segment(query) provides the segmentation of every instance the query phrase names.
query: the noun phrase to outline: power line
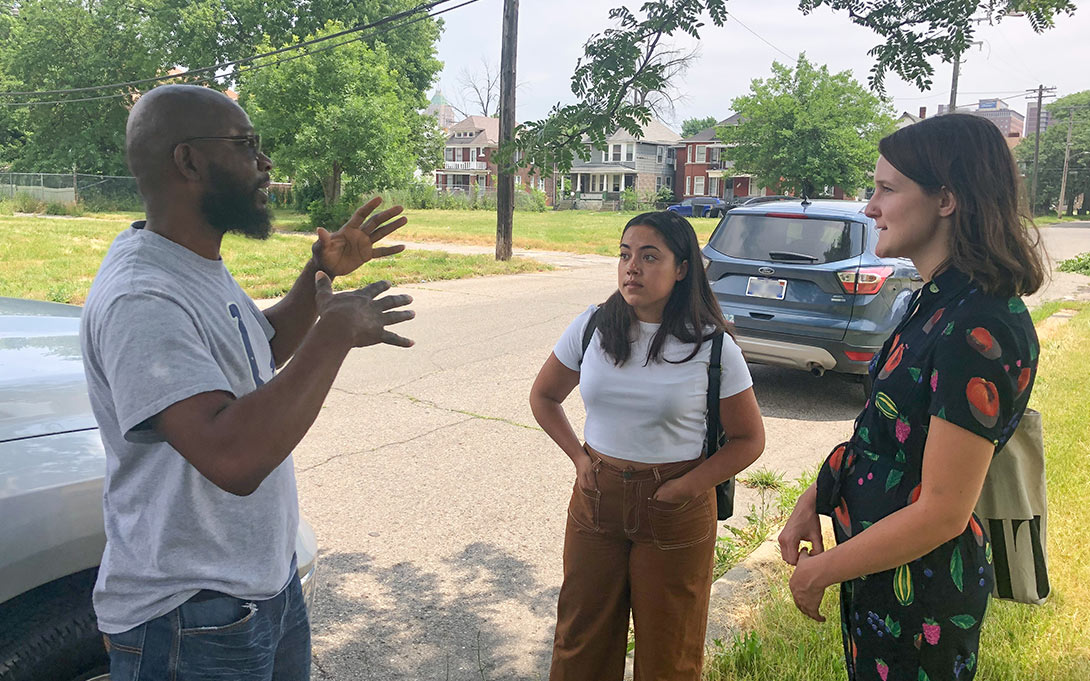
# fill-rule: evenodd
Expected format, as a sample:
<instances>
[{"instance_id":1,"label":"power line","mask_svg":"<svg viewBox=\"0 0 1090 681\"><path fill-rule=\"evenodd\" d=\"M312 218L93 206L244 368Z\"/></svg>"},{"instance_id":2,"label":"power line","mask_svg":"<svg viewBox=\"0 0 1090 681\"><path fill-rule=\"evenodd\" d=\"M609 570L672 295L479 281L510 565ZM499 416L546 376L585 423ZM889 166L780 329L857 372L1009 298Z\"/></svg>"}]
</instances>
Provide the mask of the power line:
<instances>
[{"instance_id":1,"label":"power line","mask_svg":"<svg viewBox=\"0 0 1090 681\"><path fill-rule=\"evenodd\" d=\"M729 12L725 13L733 19L745 29L763 42L790 59L797 61L799 55L791 55L773 44L755 31L749 27L735 16Z\"/></svg>"},{"instance_id":2,"label":"power line","mask_svg":"<svg viewBox=\"0 0 1090 681\"><path fill-rule=\"evenodd\" d=\"M181 73L165 75L125 82L83 87L52 90L30 91L0 92L0 97L57 95L109 89L119 89L183 78L199 74L218 71L273 56L362 31L377 28L403 18L422 12L429 12L434 7L454 0L431 0L408 10L396 13L366 24L361 24L327 36L323 36L267 52L240 59L185 71ZM118 94L55 101L23 102L0 102L1 106L13 106L84 102L126 96L132 93L120 93ZM478 0L469 0L457 6L429 14L395 26L402 27L421 20L439 15ZM195 82L205 82L226 76L215 75L199 79Z\"/></svg>"}]
</instances>

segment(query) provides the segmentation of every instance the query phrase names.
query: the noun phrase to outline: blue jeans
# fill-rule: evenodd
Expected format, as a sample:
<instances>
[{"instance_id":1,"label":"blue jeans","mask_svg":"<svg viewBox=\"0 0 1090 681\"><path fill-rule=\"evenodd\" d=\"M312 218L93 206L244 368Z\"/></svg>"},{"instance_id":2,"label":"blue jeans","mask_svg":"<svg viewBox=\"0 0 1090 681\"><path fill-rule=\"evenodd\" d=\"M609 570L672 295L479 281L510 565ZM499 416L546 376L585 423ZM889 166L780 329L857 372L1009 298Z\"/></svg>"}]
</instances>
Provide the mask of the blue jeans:
<instances>
[{"instance_id":1,"label":"blue jeans","mask_svg":"<svg viewBox=\"0 0 1090 681\"><path fill-rule=\"evenodd\" d=\"M311 658L310 626L298 576L293 571L293 577L287 586L273 598L261 601L247 601L216 592L204 591L167 614L120 634L104 635L109 654L111 681L309 681Z\"/></svg>"}]
</instances>

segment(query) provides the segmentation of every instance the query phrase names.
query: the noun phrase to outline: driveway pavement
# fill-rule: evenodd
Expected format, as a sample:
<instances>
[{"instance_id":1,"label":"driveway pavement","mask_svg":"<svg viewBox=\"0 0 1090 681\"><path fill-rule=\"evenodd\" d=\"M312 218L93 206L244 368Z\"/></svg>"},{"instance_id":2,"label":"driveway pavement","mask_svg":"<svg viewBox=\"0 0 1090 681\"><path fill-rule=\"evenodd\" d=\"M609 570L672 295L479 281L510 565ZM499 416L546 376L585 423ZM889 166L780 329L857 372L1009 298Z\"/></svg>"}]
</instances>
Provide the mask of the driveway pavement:
<instances>
[{"instance_id":1,"label":"driveway pavement","mask_svg":"<svg viewBox=\"0 0 1090 681\"><path fill-rule=\"evenodd\" d=\"M547 675L556 598L561 578L561 551L565 510L573 479L571 465L534 422L526 399L533 378L566 325L588 305L603 300L615 287L615 261L606 257L532 253L563 268L551 272L414 285L399 289L413 295L418 318L398 330L418 342L414 348L371 347L351 352L315 425L295 453L302 511L315 527L321 550L321 581L314 621L315 679L362 680L540 679ZM782 471L788 480L819 463L832 446L845 438L863 399L859 385L829 375L824 377L751 365L768 435L768 449L755 466ZM1059 258L1090 250L1090 228L1067 228L1045 231L1046 242ZM1090 296L1087 277L1063 274L1047 297ZM584 411L576 393L565 404L577 432L581 432ZM742 488L736 503L741 515L757 497Z\"/></svg>"}]
</instances>

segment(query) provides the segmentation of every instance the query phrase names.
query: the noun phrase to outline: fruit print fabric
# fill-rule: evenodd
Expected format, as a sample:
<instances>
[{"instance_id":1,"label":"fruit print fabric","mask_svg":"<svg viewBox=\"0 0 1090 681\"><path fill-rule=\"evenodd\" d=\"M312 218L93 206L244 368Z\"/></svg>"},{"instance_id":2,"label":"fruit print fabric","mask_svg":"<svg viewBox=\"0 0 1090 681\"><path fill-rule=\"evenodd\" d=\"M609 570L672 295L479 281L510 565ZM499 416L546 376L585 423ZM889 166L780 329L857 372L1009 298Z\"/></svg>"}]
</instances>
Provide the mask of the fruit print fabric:
<instances>
[{"instance_id":1,"label":"fruit print fabric","mask_svg":"<svg viewBox=\"0 0 1090 681\"><path fill-rule=\"evenodd\" d=\"M1021 300L984 295L963 273L949 269L915 295L903 320L872 363L875 391L856 421L852 440L834 449L818 477L818 511L833 517L837 542L842 544L888 515L919 500L926 433L933 415L995 442L997 450L1010 438L1030 398L1039 350L1032 322ZM967 681L975 676L980 628L993 582L991 546L974 516L960 536L906 565L841 585L841 612L846 666L851 681Z\"/></svg>"}]
</instances>

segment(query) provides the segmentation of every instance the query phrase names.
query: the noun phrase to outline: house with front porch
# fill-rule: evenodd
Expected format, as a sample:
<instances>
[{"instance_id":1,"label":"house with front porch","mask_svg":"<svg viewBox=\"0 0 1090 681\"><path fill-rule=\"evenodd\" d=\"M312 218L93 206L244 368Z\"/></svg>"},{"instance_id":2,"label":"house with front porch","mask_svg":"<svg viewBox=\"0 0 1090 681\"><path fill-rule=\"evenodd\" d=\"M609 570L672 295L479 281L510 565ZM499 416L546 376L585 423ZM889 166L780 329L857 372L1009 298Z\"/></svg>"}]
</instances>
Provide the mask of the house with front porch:
<instances>
[{"instance_id":1,"label":"house with front porch","mask_svg":"<svg viewBox=\"0 0 1090 681\"><path fill-rule=\"evenodd\" d=\"M664 186L673 189L676 146L681 137L655 118L643 126L640 136L636 136L620 128L606 140L605 148L593 148L588 138L584 138L590 157L585 161L577 157L573 163L570 173L571 190L582 201L616 199L616 195L627 189L634 189L642 196L653 194Z\"/></svg>"},{"instance_id":2,"label":"house with front porch","mask_svg":"<svg viewBox=\"0 0 1090 681\"><path fill-rule=\"evenodd\" d=\"M498 166L492 159L492 155L499 146L499 118L479 116L471 116L451 126L444 150L444 163L435 173L435 186L441 191L495 191ZM534 188L544 191L552 198L552 177L530 174L528 169L522 168L514 178L516 187L527 191Z\"/></svg>"}]
</instances>

